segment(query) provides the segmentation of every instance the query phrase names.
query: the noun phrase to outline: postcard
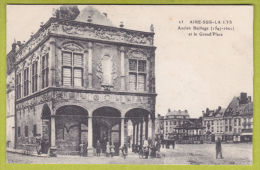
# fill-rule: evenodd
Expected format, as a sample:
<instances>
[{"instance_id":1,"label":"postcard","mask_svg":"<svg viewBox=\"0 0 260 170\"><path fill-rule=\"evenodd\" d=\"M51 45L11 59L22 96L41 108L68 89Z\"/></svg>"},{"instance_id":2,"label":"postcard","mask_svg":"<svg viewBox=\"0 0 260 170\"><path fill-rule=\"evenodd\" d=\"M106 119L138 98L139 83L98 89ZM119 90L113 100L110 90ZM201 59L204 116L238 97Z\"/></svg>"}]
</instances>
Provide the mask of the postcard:
<instances>
[{"instance_id":1,"label":"postcard","mask_svg":"<svg viewBox=\"0 0 260 170\"><path fill-rule=\"evenodd\" d=\"M254 74L253 61L253 14L254 10L253 5L111 5L6 5L6 37L6 162L10 164L157 164L172 165L253 165L253 78Z\"/></svg>"}]
</instances>

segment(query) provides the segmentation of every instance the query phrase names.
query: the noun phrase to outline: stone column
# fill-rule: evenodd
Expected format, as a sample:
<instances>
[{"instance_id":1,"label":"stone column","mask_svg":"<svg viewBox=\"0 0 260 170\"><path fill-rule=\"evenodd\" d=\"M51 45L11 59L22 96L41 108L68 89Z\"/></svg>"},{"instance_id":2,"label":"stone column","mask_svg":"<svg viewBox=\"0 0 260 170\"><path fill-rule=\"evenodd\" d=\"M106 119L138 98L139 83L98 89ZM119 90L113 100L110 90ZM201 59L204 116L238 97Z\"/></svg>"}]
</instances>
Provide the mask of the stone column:
<instances>
[{"instance_id":1,"label":"stone column","mask_svg":"<svg viewBox=\"0 0 260 170\"><path fill-rule=\"evenodd\" d=\"M136 139L136 145L138 145L138 141L139 131L139 121L137 124Z\"/></svg>"},{"instance_id":2,"label":"stone column","mask_svg":"<svg viewBox=\"0 0 260 170\"><path fill-rule=\"evenodd\" d=\"M50 43L50 48L49 63L50 68L49 81L49 86L55 86L55 67L56 51L56 43L54 38Z\"/></svg>"},{"instance_id":3,"label":"stone column","mask_svg":"<svg viewBox=\"0 0 260 170\"><path fill-rule=\"evenodd\" d=\"M132 152L135 150L133 149L135 144L135 123L133 123L133 140L132 144L133 148L132 146Z\"/></svg>"},{"instance_id":4,"label":"stone column","mask_svg":"<svg viewBox=\"0 0 260 170\"><path fill-rule=\"evenodd\" d=\"M88 76L89 84L88 86L91 90L93 88L92 85L92 59L93 47L93 43L91 42L89 42L89 48L88 63Z\"/></svg>"},{"instance_id":5,"label":"stone column","mask_svg":"<svg viewBox=\"0 0 260 170\"><path fill-rule=\"evenodd\" d=\"M94 156L93 153L93 137L92 139L93 135L92 121L92 117L89 116L88 119L88 156Z\"/></svg>"},{"instance_id":6,"label":"stone column","mask_svg":"<svg viewBox=\"0 0 260 170\"><path fill-rule=\"evenodd\" d=\"M124 129L124 117L121 117L121 147L123 147L125 142L124 140L125 136Z\"/></svg>"},{"instance_id":7,"label":"stone column","mask_svg":"<svg viewBox=\"0 0 260 170\"><path fill-rule=\"evenodd\" d=\"M152 145L156 144L155 143L155 118L152 118Z\"/></svg>"},{"instance_id":8,"label":"stone column","mask_svg":"<svg viewBox=\"0 0 260 170\"><path fill-rule=\"evenodd\" d=\"M145 121L145 139L148 140L148 125L149 121L148 117Z\"/></svg>"},{"instance_id":9,"label":"stone column","mask_svg":"<svg viewBox=\"0 0 260 170\"><path fill-rule=\"evenodd\" d=\"M140 127L141 125L140 130L140 145L143 145L143 120L141 120Z\"/></svg>"},{"instance_id":10,"label":"stone column","mask_svg":"<svg viewBox=\"0 0 260 170\"><path fill-rule=\"evenodd\" d=\"M53 114L51 117L51 147L55 147L56 138L55 131L55 117Z\"/></svg>"},{"instance_id":11,"label":"stone column","mask_svg":"<svg viewBox=\"0 0 260 170\"><path fill-rule=\"evenodd\" d=\"M124 47L122 46L120 47L121 61L121 90L124 91L125 89L125 60L124 51Z\"/></svg>"}]
</instances>

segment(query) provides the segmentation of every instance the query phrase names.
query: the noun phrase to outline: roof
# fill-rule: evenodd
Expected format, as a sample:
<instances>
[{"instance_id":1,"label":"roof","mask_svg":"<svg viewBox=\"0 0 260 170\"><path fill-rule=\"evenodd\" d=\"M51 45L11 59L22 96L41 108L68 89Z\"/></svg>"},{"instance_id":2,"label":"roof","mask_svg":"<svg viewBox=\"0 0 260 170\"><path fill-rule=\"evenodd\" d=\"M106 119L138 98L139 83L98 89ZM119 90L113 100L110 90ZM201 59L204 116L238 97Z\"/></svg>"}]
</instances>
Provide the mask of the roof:
<instances>
[{"instance_id":1,"label":"roof","mask_svg":"<svg viewBox=\"0 0 260 170\"><path fill-rule=\"evenodd\" d=\"M113 26L114 28L114 26L110 20L109 20L105 14L103 14L93 7L91 6L87 6L87 7L83 9L80 13L75 19L75 21L85 22L89 22L86 20L90 19L87 17L91 16L92 21L91 23L102 25L109 26Z\"/></svg>"},{"instance_id":2,"label":"roof","mask_svg":"<svg viewBox=\"0 0 260 170\"><path fill-rule=\"evenodd\" d=\"M168 116L189 116L188 111L187 110L183 111L179 111L181 110L177 111L170 111L165 115Z\"/></svg>"},{"instance_id":3,"label":"roof","mask_svg":"<svg viewBox=\"0 0 260 170\"><path fill-rule=\"evenodd\" d=\"M206 111L203 116L204 117L222 117L224 115L226 108L221 108L219 105L218 109L212 110L206 109Z\"/></svg>"},{"instance_id":4,"label":"roof","mask_svg":"<svg viewBox=\"0 0 260 170\"><path fill-rule=\"evenodd\" d=\"M245 103L241 104L239 97L234 97L230 103L228 107L225 112L225 117L234 116L240 116L249 115L253 115L253 102L249 101Z\"/></svg>"}]
</instances>

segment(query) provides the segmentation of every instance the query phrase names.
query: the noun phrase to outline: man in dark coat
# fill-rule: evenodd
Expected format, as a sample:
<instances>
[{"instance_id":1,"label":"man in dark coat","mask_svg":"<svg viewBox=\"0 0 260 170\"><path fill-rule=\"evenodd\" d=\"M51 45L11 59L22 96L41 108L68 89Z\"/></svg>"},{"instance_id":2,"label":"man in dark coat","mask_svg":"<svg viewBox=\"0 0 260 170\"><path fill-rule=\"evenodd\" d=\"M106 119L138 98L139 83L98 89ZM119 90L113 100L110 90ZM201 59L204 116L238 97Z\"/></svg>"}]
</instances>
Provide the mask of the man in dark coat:
<instances>
[{"instance_id":1,"label":"man in dark coat","mask_svg":"<svg viewBox=\"0 0 260 170\"><path fill-rule=\"evenodd\" d=\"M216 144L216 159L218 159L218 155L220 154L220 158L222 159L222 157L223 159L222 154L221 141L219 137L218 138Z\"/></svg>"}]
</instances>

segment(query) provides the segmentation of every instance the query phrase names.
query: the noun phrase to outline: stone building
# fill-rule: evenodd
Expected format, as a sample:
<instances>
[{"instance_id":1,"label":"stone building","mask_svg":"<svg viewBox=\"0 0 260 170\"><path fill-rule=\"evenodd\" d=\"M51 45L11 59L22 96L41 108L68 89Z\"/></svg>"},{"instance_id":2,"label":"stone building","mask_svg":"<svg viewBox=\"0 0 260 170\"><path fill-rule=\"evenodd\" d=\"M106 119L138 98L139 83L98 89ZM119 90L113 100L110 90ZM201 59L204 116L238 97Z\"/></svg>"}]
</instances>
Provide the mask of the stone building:
<instances>
[{"instance_id":1,"label":"stone building","mask_svg":"<svg viewBox=\"0 0 260 170\"><path fill-rule=\"evenodd\" d=\"M251 96L247 97L247 93L241 93L239 97L234 97L226 109L219 106L217 110L210 110L207 108L205 113L203 110L203 123L206 128L204 134L204 142L214 142L219 137L222 141L229 142L252 142L253 120L253 103L251 100Z\"/></svg>"},{"instance_id":2,"label":"stone building","mask_svg":"<svg viewBox=\"0 0 260 170\"><path fill-rule=\"evenodd\" d=\"M122 22L119 27L115 27L109 19L107 14L103 14L90 5L80 12L76 6L63 6L58 10L54 11L54 17L50 18L15 54L15 80L16 98L15 102L16 108L15 120L16 128L16 148L22 148L35 142L34 138L35 134L41 134L44 145L43 149L46 153L49 148L56 150L58 154L78 154L78 144L82 141L88 144L88 151L90 156L99 140L103 146L108 142L114 142L117 154L120 146L124 145L127 134L127 121L131 121L133 125L133 145L140 145L143 140L143 133L148 139L148 120L152 121L152 139L154 143L155 133L155 104L156 100L155 85L155 61L154 30L152 24L149 32L138 31L125 29Z\"/></svg>"}]
</instances>

